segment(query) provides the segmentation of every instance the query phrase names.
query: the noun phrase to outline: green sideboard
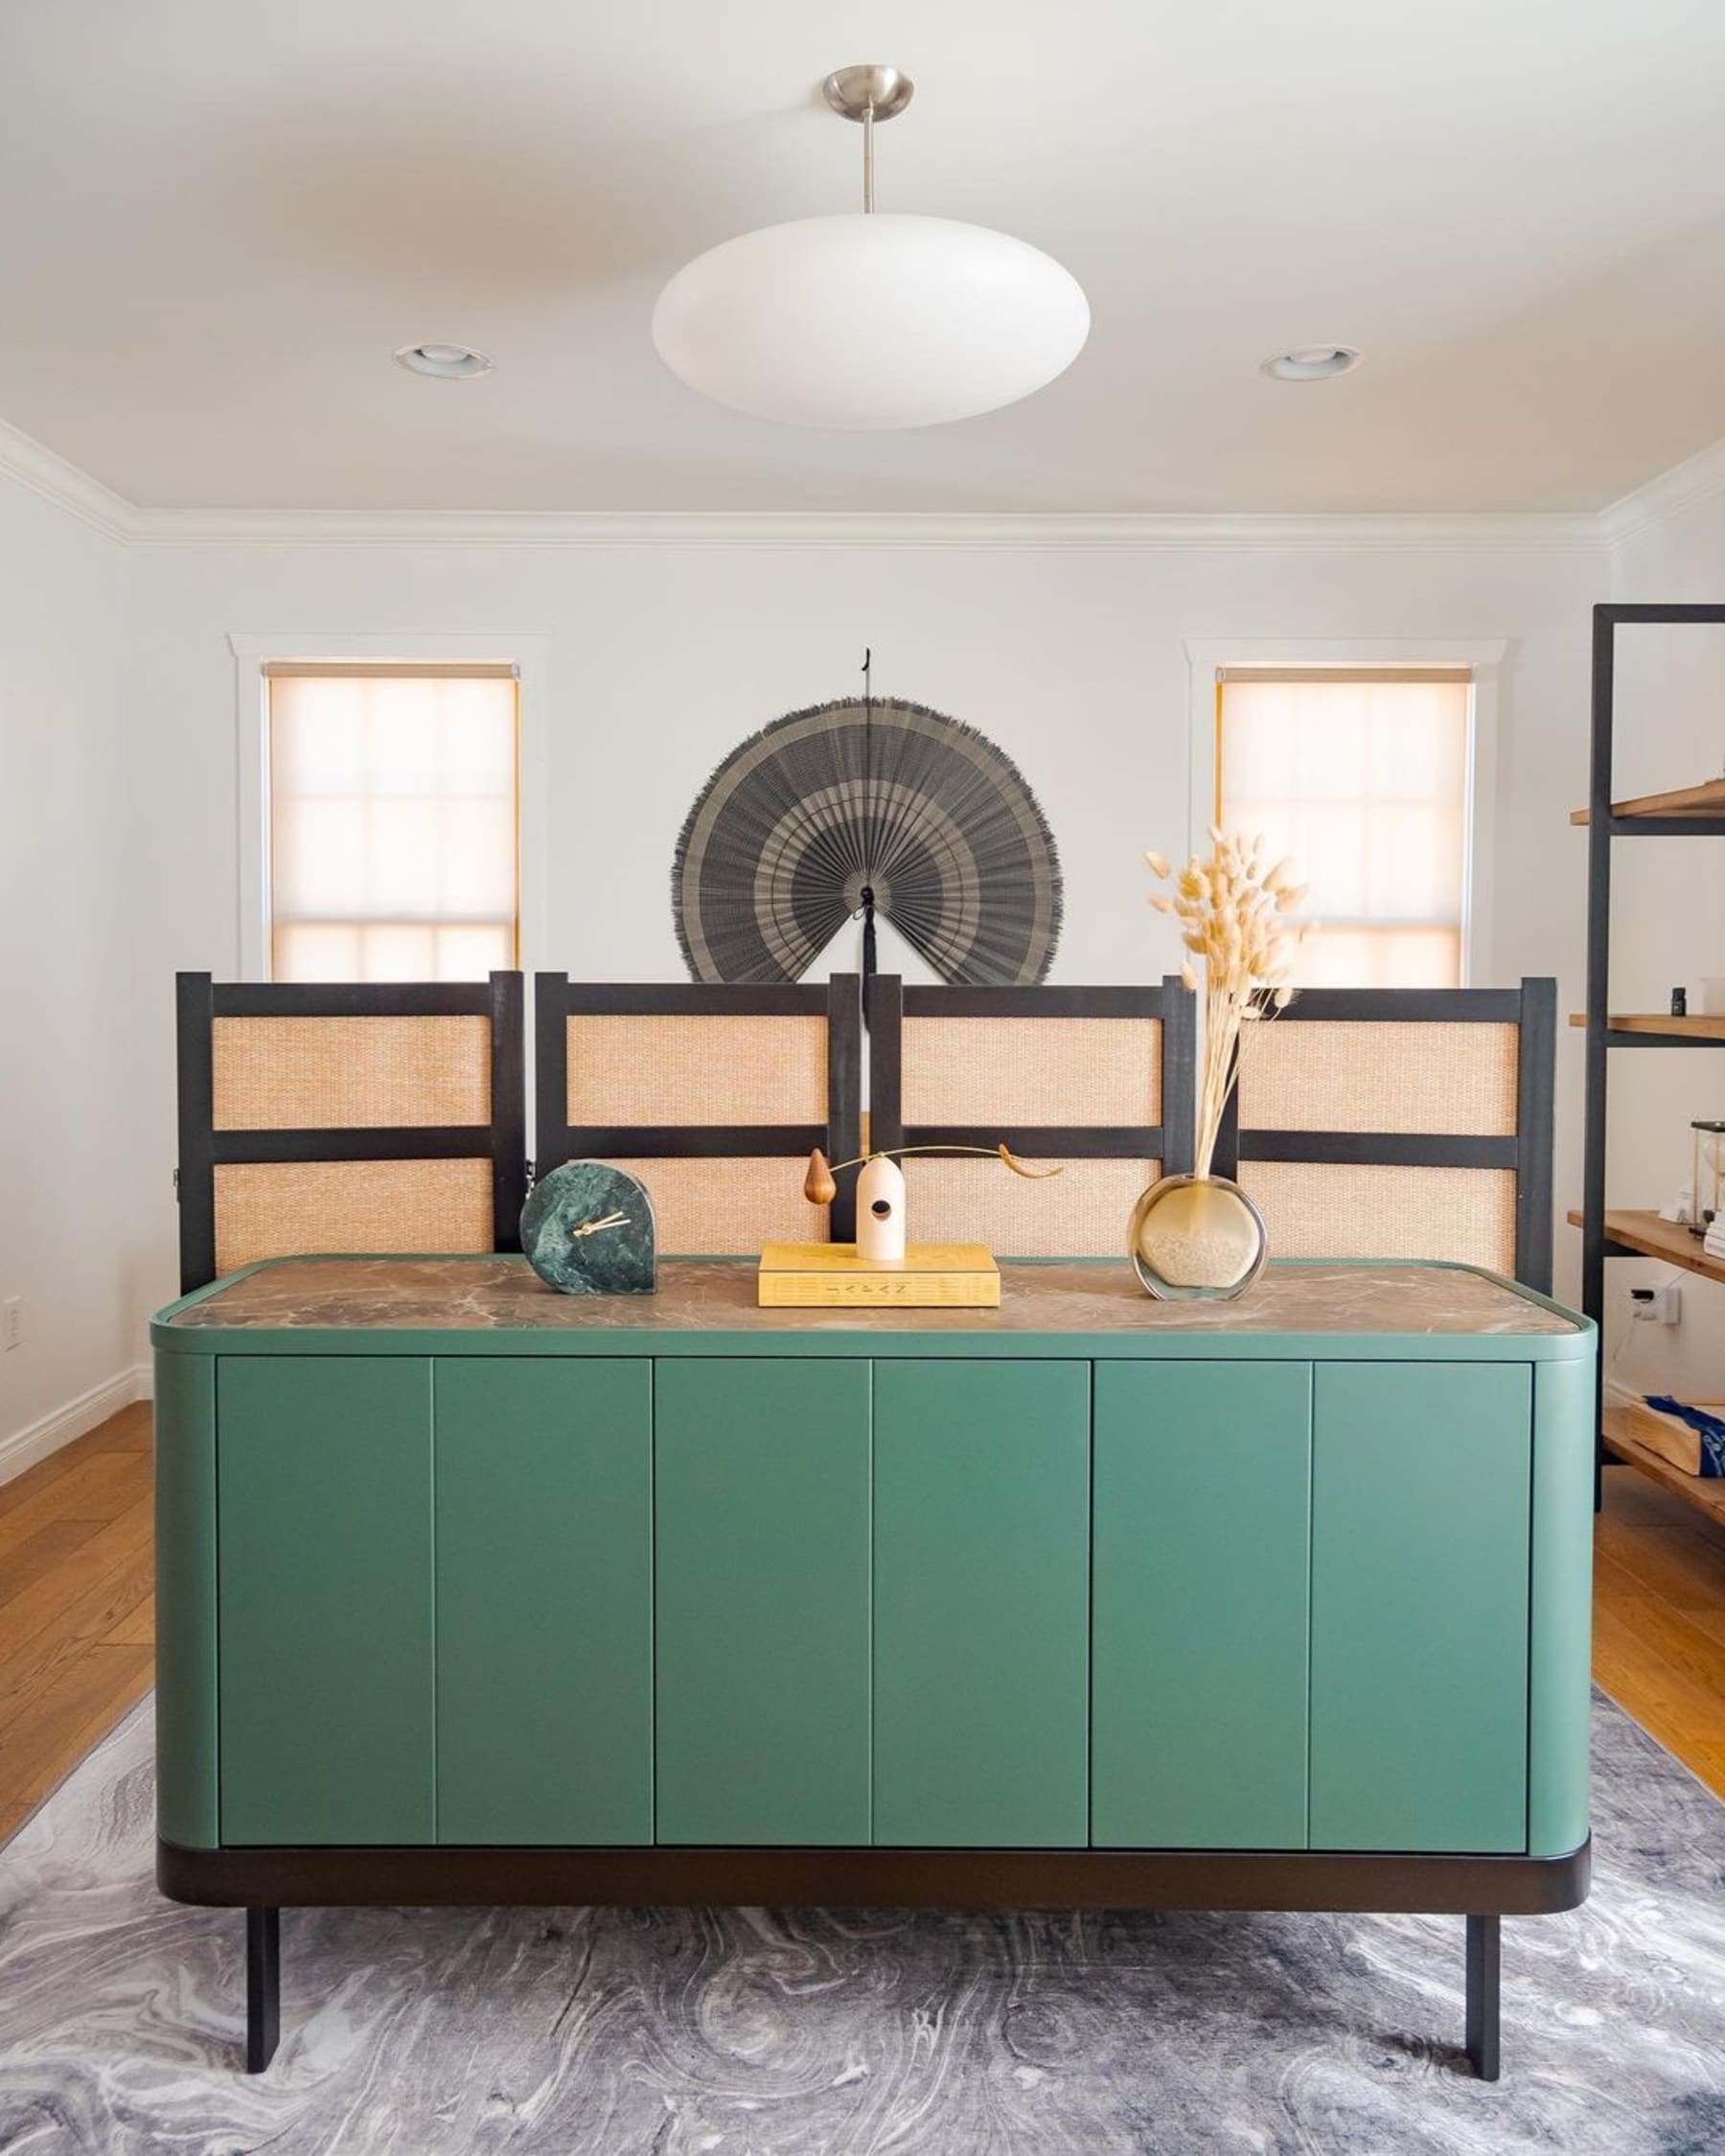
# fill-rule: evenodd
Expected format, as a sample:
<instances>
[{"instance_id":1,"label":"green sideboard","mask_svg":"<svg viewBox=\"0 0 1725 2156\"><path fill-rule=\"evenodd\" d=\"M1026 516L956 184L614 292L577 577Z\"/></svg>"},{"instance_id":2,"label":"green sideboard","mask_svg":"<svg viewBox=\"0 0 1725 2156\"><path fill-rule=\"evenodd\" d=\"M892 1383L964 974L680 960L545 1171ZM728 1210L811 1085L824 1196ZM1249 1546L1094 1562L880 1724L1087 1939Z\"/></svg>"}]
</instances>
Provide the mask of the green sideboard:
<instances>
[{"instance_id":1,"label":"green sideboard","mask_svg":"<svg viewBox=\"0 0 1725 2156\"><path fill-rule=\"evenodd\" d=\"M1497 1918L1572 1906L1586 1893L1593 1334L1581 1319L1487 1274L1446 1266L1277 1265L1236 1305L1153 1304L1119 1265L1007 1266L999 1311L762 1312L746 1266L667 1264L656 1296L588 1301L552 1294L517 1258L278 1260L182 1299L157 1319L159 1881L176 1898L248 1908L251 2065L274 2049L278 1909L284 1904L702 1901L1431 1910L1468 1915L1468 2048L1480 2072L1495 2073Z\"/></svg>"}]
</instances>

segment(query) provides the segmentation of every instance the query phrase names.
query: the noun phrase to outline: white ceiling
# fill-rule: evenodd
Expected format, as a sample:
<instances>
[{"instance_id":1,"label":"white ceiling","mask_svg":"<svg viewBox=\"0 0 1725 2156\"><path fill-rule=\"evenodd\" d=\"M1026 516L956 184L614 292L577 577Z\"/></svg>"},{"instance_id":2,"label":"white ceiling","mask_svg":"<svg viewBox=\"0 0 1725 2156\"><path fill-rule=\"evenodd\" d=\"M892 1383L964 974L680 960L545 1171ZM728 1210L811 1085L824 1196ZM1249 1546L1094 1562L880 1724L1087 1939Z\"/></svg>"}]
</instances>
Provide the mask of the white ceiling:
<instances>
[{"instance_id":1,"label":"white ceiling","mask_svg":"<svg viewBox=\"0 0 1725 2156\"><path fill-rule=\"evenodd\" d=\"M12 0L0 18L0 416L138 504L230 508L1212 512L1596 509L1725 433L1725 9L1713 0L912 0L875 6L715 0L295 0L268 9L221 0ZM865 58L906 67L917 100L880 138L881 205L997 224L1055 253L1085 284L1094 311L1091 343L1067 376L1028 402L980 420L905 435L836 436L780 428L706 405L664 371L648 341L653 298L683 260L747 227L857 205L859 134L817 103L824 71ZM1367 366L1344 380L1291 387L1257 372L1275 350L1334 340L1364 347ZM496 375L473 384L417 379L390 363L396 346L460 339L494 356Z\"/></svg>"}]
</instances>

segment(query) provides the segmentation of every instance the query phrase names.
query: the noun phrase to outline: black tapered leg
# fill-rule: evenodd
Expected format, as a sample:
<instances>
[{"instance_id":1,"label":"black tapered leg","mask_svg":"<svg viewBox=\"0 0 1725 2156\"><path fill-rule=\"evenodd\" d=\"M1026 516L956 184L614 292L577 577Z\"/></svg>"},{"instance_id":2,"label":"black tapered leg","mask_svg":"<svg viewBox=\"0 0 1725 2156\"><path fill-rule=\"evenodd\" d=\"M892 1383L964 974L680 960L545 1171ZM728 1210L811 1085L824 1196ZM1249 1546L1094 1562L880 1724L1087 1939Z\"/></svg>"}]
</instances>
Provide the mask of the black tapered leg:
<instances>
[{"instance_id":1,"label":"black tapered leg","mask_svg":"<svg viewBox=\"0 0 1725 2156\"><path fill-rule=\"evenodd\" d=\"M279 2037L279 1908L252 1906L246 1909L247 2031L246 2040L246 2071L254 2075L266 2069L275 2053Z\"/></svg>"},{"instance_id":2,"label":"black tapered leg","mask_svg":"<svg viewBox=\"0 0 1725 2156\"><path fill-rule=\"evenodd\" d=\"M1469 1915L1466 1919L1466 2052L1478 2077L1488 2082L1500 2078L1500 1916Z\"/></svg>"}]
</instances>

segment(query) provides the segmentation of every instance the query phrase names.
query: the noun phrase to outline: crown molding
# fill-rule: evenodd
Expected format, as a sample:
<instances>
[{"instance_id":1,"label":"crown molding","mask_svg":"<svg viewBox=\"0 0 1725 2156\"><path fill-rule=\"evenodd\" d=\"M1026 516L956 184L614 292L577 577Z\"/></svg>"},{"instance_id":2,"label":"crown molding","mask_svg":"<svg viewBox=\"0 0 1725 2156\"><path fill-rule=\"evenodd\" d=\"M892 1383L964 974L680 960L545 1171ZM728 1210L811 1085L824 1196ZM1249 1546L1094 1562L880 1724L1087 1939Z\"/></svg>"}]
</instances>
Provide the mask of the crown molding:
<instances>
[{"instance_id":1,"label":"crown molding","mask_svg":"<svg viewBox=\"0 0 1725 2156\"><path fill-rule=\"evenodd\" d=\"M798 549L832 547L1192 550L1530 551L1598 548L1598 519L1587 514L1282 515L1047 515L843 513L364 512L133 510L126 538L138 544L351 545L592 547L710 546Z\"/></svg>"},{"instance_id":2,"label":"crown molding","mask_svg":"<svg viewBox=\"0 0 1725 2156\"><path fill-rule=\"evenodd\" d=\"M86 523L115 539L128 539L138 514L133 505L39 442L0 421L0 470L44 498L72 513Z\"/></svg>"},{"instance_id":3,"label":"crown molding","mask_svg":"<svg viewBox=\"0 0 1725 2156\"><path fill-rule=\"evenodd\" d=\"M1615 547L1653 525L1668 519L1725 493L1725 439L1719 440L1628 493L1600 512L1598 520L1606 544Z\"/></svg>"},{"instance_id":4,"label":"crown molding","mask_svg":"<svg viewBox=\"0 0 1725 2156\"><path fill-rule=\"evenodd\" d=\"M658 547L1074 549L1160 551L1590 552L1615 545L1646 526L1725 492L1725 440L1622 497L1602 512L1119 514L482 511L330 511L148 508L134 504L34 439L0 421L0 470L117 540L133 545L379 546Z\"/></svg>"}]
</instances>

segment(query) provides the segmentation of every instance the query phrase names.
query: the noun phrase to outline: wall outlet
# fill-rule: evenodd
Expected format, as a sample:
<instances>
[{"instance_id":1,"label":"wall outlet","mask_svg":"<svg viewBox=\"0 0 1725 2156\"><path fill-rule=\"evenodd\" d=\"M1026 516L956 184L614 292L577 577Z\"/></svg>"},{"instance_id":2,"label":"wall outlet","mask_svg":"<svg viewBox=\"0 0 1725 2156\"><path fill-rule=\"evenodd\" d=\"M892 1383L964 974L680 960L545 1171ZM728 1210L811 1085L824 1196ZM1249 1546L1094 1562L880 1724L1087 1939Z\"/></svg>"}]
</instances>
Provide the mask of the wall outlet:
<instances>
[{"instance_id":1,"label":"wall outlet","mask_svg":"<svg viewBox=\"0 0 1725 2156\"><path fill-rule=\"evenodd\" d=\"M1681 1322L1682 1307L1682 1289L1677 1283L1668 1283L1655 1288L1631 1290L1632 1311L1635 1320L1675 1326Z\"/></svg>"},{"instance_id":2,"label":"wall outlet","mask_svg":"<svg viewBox=\"0 0 1725 2156\"><path fill-rule=\"evenodd\" d=\"M0 1303L0 1350L12 1350L21 1345L23 1326L23 1304L21 1296L12 1296Z\"/></svg>"}]
</instances>

